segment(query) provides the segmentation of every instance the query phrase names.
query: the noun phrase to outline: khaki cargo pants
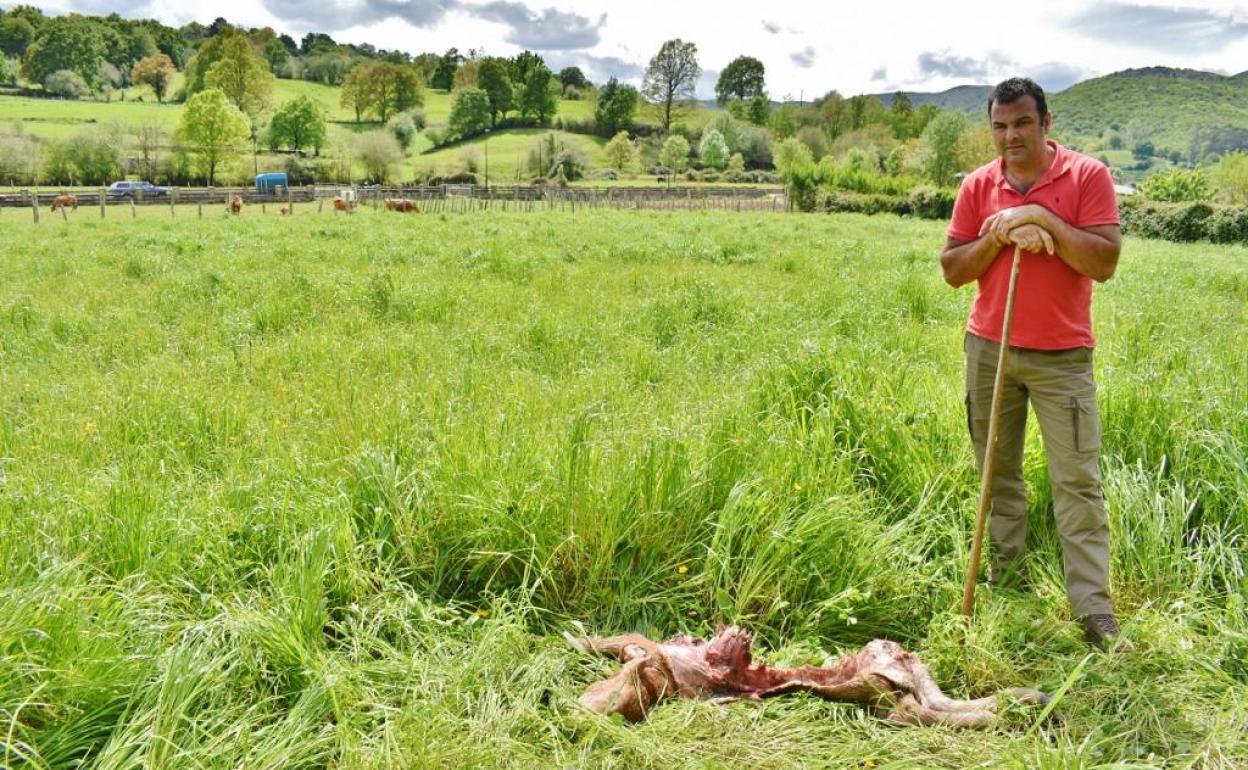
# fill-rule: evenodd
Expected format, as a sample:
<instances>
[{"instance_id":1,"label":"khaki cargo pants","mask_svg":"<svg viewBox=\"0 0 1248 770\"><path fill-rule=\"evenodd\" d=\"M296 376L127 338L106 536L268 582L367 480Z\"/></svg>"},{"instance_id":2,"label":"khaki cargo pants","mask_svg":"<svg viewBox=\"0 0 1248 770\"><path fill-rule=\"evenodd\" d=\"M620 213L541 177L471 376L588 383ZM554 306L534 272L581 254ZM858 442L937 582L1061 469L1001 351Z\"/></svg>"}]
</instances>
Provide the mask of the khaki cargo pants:
<instances>
[{"instance_id":1,"label":"khaki cargo pants","mask_svg":"<svg viewBox=\"0 0 1248 770\"><path fill-rule=\"evenodd\" d=\"M1090 347L1053 351L1011 348L1007 361L992 490L992 503L989 529L996 575L1016 569L1025 547L1028 505L1022 472L1027 406L1030 400L1039 422L1048 465L1057 528L1062 542L1067 593L1076 617L1111 612L1109 581L1109 530L1098 467L1101 433ZM964 345L967 361L966 396L967 421L981 475L999 352L998 344L967 332Z\"/></svg>"}]
</instances>

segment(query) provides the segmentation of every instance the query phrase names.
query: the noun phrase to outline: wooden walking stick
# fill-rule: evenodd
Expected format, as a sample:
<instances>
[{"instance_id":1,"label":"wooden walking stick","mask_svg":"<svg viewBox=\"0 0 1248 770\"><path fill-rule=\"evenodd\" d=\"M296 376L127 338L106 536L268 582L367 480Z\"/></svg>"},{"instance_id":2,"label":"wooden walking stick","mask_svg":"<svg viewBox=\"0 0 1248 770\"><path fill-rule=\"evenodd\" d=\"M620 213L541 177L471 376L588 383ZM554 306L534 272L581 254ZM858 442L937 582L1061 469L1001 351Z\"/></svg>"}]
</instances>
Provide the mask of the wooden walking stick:
<instances>
[{"instance_id":1,"label":"wooden walking stick","mask_svg":"<svg viewBox=\"0 0 1248 770\"><path fill-rule=\"evenodd\" d=\"M984 453L979 502L963 595L962 614L968 617L972 615L974 598L985 527L991 503L991 485L993 478L995 451L998 436L999 416L1004 387L1004 376L1008 353L1014 302L1023 249L1016 244L1008 286L1001 339L993 392L988 432Z\"/></svg>"}]
</instances>

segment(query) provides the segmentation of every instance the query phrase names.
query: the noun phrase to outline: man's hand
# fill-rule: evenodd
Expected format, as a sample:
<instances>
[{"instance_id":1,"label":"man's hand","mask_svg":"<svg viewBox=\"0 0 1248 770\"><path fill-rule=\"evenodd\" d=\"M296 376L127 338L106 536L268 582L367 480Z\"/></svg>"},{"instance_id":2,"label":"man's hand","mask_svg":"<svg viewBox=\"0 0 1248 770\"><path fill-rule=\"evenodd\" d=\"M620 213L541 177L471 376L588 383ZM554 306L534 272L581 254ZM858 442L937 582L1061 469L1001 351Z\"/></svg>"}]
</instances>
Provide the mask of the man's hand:
<instances>
[{"instance_id":1,"label":"man's hand","mask_svg":"<svg viewBox=\"0 0 1248 770\"><path fill-rule=\"evenodd\" d=\"M1042 251L1048 254L1056 253L1054 239L1048 231L1038 225L1032 224L1025 224L1009 231L1009 241L1026 252L1038 253Z\"/></svg>"},{"instance_id":2,"label":"man's hand","mask_svg":"<svg viewBox=\"0 0 1248 770\"><path fill-rule=\"evenodd\" d=\"M991 232L993 237L1001 244L1005 245L1011 242L1009 235L1012 230L1027 224L1033 224L1044 225L1049 212L1037 203L1003 209L984 220L980 229L979 235Z\"/></svg>"}]
</instances>

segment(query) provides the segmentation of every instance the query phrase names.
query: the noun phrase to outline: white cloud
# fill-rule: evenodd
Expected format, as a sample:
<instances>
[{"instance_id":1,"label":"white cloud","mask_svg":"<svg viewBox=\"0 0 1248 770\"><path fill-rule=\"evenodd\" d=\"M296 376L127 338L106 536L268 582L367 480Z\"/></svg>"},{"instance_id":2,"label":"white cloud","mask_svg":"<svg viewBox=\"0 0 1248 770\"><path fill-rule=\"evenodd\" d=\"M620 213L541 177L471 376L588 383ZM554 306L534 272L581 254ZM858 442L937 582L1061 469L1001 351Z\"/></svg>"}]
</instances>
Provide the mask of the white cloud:
<instances>
[{"instance_id":1,"label":"white cloud","mask_svg":"<svg viewBox=\"0 0 1248 770\"><path fill-rule=\"evenodd\" d=\"M673 2L669 0L637 0L623 5L605 0L318 0L316 5L290 0L143 0L128 4L106 0L49 0L39 5L51 11L77 8L114 9L127 15L152 15L167 23L208 22L219 15L241 25L270 25L297 38L309 31L324 31L340 40L414 52L477 48L507 56L526 46L561 52L564 59L599 63L598 71L625 75L643 68L665 39L678 38L697 43L702 70L716 73L737 55L753 55L766 65L768 89L775 96L804 93L807 99L833 88L845 94L903 89L936 91L967 83L990 83L1009 75L1031 75L1057 88L1075 79L1133 67L1160 65L1238 72L1248 68L1248 35L1244 34L1245 14L1231 0L1142 2L1053 0L1039 13L1035 6L1016 9L986 0L965 0L953 14L948 7L926 2L814 3L776 0L760 15L756 4L736 0ZM1103 26L1118 11L1129 13L1128 20L1153 22ZM701 94L711 96L704 77Z\"/></svg>"}]
</instances>

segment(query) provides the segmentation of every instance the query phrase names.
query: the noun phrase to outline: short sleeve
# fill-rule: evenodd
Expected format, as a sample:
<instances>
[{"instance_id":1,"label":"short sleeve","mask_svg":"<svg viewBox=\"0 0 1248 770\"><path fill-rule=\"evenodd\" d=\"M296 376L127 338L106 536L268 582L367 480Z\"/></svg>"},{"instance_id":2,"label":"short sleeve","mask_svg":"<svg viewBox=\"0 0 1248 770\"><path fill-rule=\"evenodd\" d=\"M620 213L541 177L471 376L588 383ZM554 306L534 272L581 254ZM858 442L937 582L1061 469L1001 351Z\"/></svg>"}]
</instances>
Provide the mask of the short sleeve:
<instances>
[{"instance_id":1,"label":"short sleeve","mask_svg":"<svg viewBox=\"0 0 1248 770\"><path fill-rule=\"evenodd\" d=\"M1082 181L1076 222L1073 223L1075 227L1082 228L1105 225L1116 225L1120 223L1116 194L1108 168L1098 161L1088 162L1089 170Z\"/></svg>"},{"instance_id":2,"label":"short sleeve","mask_svg":"<svg viewBox=\"0 0 1248 770\"><path fill-rule=\"evenodd\" d=\"M970 178L966 178L960 188L957 195L951 220L947 230L947 236L960 241L973 241L979 237L979 229L982 223L982 219L979 214L978 196L973 188L976 183Z\"/></svg>"}]
</instances>

